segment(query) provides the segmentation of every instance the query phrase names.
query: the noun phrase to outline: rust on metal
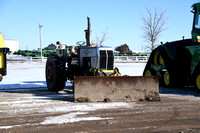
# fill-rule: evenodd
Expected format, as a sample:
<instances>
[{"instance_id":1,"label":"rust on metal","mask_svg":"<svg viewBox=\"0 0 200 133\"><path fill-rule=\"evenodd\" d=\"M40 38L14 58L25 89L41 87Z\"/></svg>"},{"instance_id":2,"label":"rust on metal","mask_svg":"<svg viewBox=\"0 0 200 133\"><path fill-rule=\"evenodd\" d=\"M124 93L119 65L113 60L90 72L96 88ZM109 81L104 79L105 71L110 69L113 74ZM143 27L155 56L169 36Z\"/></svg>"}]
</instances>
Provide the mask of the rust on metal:
<instances>
[{"instance_id":1,"label":"rust on metal","mask_svg":"<svg viewBox=\"0 0 200 133\"><path fill-rule=\"evenodd\" d=\"M156 101L160 100L159 95L159 77L157 76L128 76L114 77L88 76L76 76L74 79L74 98L75 102L116 102L123 101L127 102L136 101L147 100L152 101Z\"/></svg>"}]
</instances>

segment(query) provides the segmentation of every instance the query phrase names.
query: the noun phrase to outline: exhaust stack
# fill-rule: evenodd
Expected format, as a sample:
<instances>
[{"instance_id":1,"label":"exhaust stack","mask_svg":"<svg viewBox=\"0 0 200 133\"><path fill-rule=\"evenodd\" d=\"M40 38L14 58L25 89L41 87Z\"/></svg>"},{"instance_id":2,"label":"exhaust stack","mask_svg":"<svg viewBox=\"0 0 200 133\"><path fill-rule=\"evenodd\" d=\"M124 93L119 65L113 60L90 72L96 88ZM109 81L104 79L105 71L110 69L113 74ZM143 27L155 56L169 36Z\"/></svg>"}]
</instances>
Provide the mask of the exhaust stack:
<instances>
[{"instance_id":1,"label":"exhaust stack","mask_svg":"<svg viewBox=\"0 0 200 133\"><path fill-rule=\"evenodd\" d=\"M87 17L88 26L87 30L85 30L86 46L88 47L91 47L91 28L90 19L91 18Z\"/></svg>"}]
</instances>

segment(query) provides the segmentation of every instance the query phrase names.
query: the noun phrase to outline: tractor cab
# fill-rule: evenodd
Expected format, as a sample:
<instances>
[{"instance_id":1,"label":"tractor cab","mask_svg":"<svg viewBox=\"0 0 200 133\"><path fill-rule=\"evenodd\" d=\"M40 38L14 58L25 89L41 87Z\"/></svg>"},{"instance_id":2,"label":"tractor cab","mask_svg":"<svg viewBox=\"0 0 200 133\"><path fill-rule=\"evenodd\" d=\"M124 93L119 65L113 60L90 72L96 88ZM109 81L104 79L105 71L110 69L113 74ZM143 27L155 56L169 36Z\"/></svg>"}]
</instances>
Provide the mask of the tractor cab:
<instances>
[{"instance_id":1,"label":"tractor cab","mask_svg":"<svg viewBox=\"0 0 200 133\"><path fill-rule=\"evenodd\" d=\"M194 13L193 25L192 30L192 41L195 42L200 42L200 3L195 3L197 4L193 4L192 7L193 10L190 12Z\"/></svg>"},{"instance_id":2,"label":"tractor cab","mask_svg":"<svg viewBox=\"0 0 200 133\"><path fill-rule=\"evenodd\" d=\"M83 44L85 44L85 42L81 44L78 41L77 43L82 47L79 47L78 54L78 62L80 69L81 67L83 71L89 71L90 75L92 73L93 76L111 76L117 74L116 76L120 76L119 71L117 68L114 68L114 53L112 47L104 46L93 46L95 45L91 43L91 30L90 19L91 18L87 17L88 21L88 27L85 31L86 44L83 48ZM85 75L87 75L86 73Z\"/></svg>"}]
</instances>

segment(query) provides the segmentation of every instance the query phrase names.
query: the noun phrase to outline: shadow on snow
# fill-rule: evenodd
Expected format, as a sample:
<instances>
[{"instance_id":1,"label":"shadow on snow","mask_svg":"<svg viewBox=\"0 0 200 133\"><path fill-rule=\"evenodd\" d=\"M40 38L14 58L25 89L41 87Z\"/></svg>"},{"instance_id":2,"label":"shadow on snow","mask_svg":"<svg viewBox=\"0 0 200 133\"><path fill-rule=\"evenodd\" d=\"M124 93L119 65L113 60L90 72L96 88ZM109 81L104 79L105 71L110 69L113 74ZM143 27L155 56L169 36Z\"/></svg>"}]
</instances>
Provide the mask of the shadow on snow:
<instances>
[{"instance_id":1,"label":"shadow on snow","mask_svg":"<svg viewBox=\"0 0 200 133\"><path fill-rule=\"evenodd\" d=\"M46 81L26 81L17 83L9 84L0 84L0 94L1 92L16 93L24 93L31 94L37 97L33 97L33 99L44 100L59 100L71 102L74 102L74 96L73 92L72 85L71 83L67 82L66 83L64 90L57 92L52 92L48 91L46 84ZM197 90L191 87L183 88L171 88L159 87L159 93L162 94L182 95L189 95L193 96L200 97L200 91ZM22 97L22 99L28 99L24 98ZM27 98L29 99L32 97Z\"/></svg>"},{"instance_id":2,"label":"shadow on snow","mask_svg":"<svg viewBox=\"0 0 200 133\"><path fill-rule=\"evenodd\" d=\"M16 93L24 93L31 94L37 97L33 97L33 99L40 100L59 100L71 102L74 102L74 98L73 93L72 84L68 82L67 81L65 87L62 91L56 92L52 92L48 91L46 84L46 81L26 81L17 83L9 84L0 84L0 94L1 92ZM23 98L22 96L22 99L26 99L28 98ZM27 99L31 99L31 97L30 97Z\"/></svg>"},{"instance_id":3,"label":"shadow on snow","mask_svg":"<svg viewBox=\"0 0 200 133\"><path fill-rule=\"evenodd\" d=\"M171 88L159 87L159 93L162 94L166 94L179 95L183 95L184 96L189 95L193 96L200 97L200 91L193 87L178 88Z\"/></svg>"}]
</instances>

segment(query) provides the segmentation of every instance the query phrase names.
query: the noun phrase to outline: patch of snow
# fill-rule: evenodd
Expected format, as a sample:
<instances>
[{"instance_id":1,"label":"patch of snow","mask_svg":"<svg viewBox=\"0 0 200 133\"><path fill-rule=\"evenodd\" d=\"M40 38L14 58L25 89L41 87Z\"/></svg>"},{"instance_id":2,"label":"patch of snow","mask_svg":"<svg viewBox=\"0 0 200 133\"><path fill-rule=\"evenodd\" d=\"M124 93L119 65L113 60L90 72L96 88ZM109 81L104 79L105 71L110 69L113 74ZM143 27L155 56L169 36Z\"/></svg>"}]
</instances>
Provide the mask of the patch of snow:
<instances>
[{"instance_id":1,"label":"patch of snow","mask_svg":"<svg viewBox=\"0 0 200 133\"><path fill-rule=\"evenodd\" d=\"M100 120L113 119L111 118L92 117L80 117L80 116L78 117L77 115L84 115L89 113L86 112L73 112L75 113L71 113L63 115L57 116L47 117L45 121L44 119L44 121L40 123L28 124L15 125L5 126L0 126L0 129L7 129L15 127L26 126L40 125L41 123L41 125L54 124L59 124L72 123L82 121Z\"/></svg>"},{"instance_id":2,"label":"patch of snow","mask_svg":"<svg viewBox=\"0 0 200 133\"><path fill-rule=\"evenodd\" d=\"M121 74L122 75L137 76L142 76L144 68L145 68L146 64L147 63L115 63L115 67L118 67L119 71Z\"/></svg>"},{"instance_id":3,"label":"patch of snow","mask_svg":"<svg viewBox=\"0 0 200 133\"><path fill-rule=\"evenodd\" d=\"M16 125L6 126L0 126L0 129L9 129L10 128L23 126L36 125L34 124L24 124L20 125Z\"/></svg>"},{"instance_id":4,"label":"patch of snow","mask_svg":"<svg viewBox=\"0 0 200 133\"><path fill-rule=\"evenodd\" d=\"M113 102L111 103L84 103L80 104L72 103L68 106L56 107L55 106L53 107L47 108L43 110L46 112L64 112L79 111L93 111L103 109L107 109L122 108L131 108L135 106L139 106L135 103L131 103L133 104L128 103L118 102Z\"/></svg>"},{"instance_id":5,"label":"patch of snow","mask_svg":"<svg viewBox=\"0 0 200 133\"><path fill-rule=\"evenodd\" d=\"M74 112L76 113L71 113L63 115L51 117L47 117L45 121L44 121L39 124L59 124L70 123L82 121L96 120L100 120L111 119L113 118L109 118L93 117L77 117L77 115L80 115L87 114L87 112Z\"/></svg>"},{"instance_id":6,"label":"patch of snow","mask_svg":"<svg viewBox=\"0 0 200 133\"><path fill-rule=\"evenodd\" d=\"M45 63L35 62L25 62L23 63L8 63L7 68L7 75L3 77L5 78L0 82L0 89L5 88L21 88L40 87L46 87L45 70ZM123 75L137 76L141 76L143 72L146 63L115 63L115 66L119 68L120 73ZM68 81L67 84L70 84Z\"/></svg>"},{"instance_id":7,"label":"patch of snow","mask_svg":"<svg viewBox=\"0 0 200 133\"><path fill-rule=\"evenodd\" d=\"M10 128L22 126L23 125L12 125L10 126L0 126L0 129L9 129Z\"/></svg>"}]
</instances>

